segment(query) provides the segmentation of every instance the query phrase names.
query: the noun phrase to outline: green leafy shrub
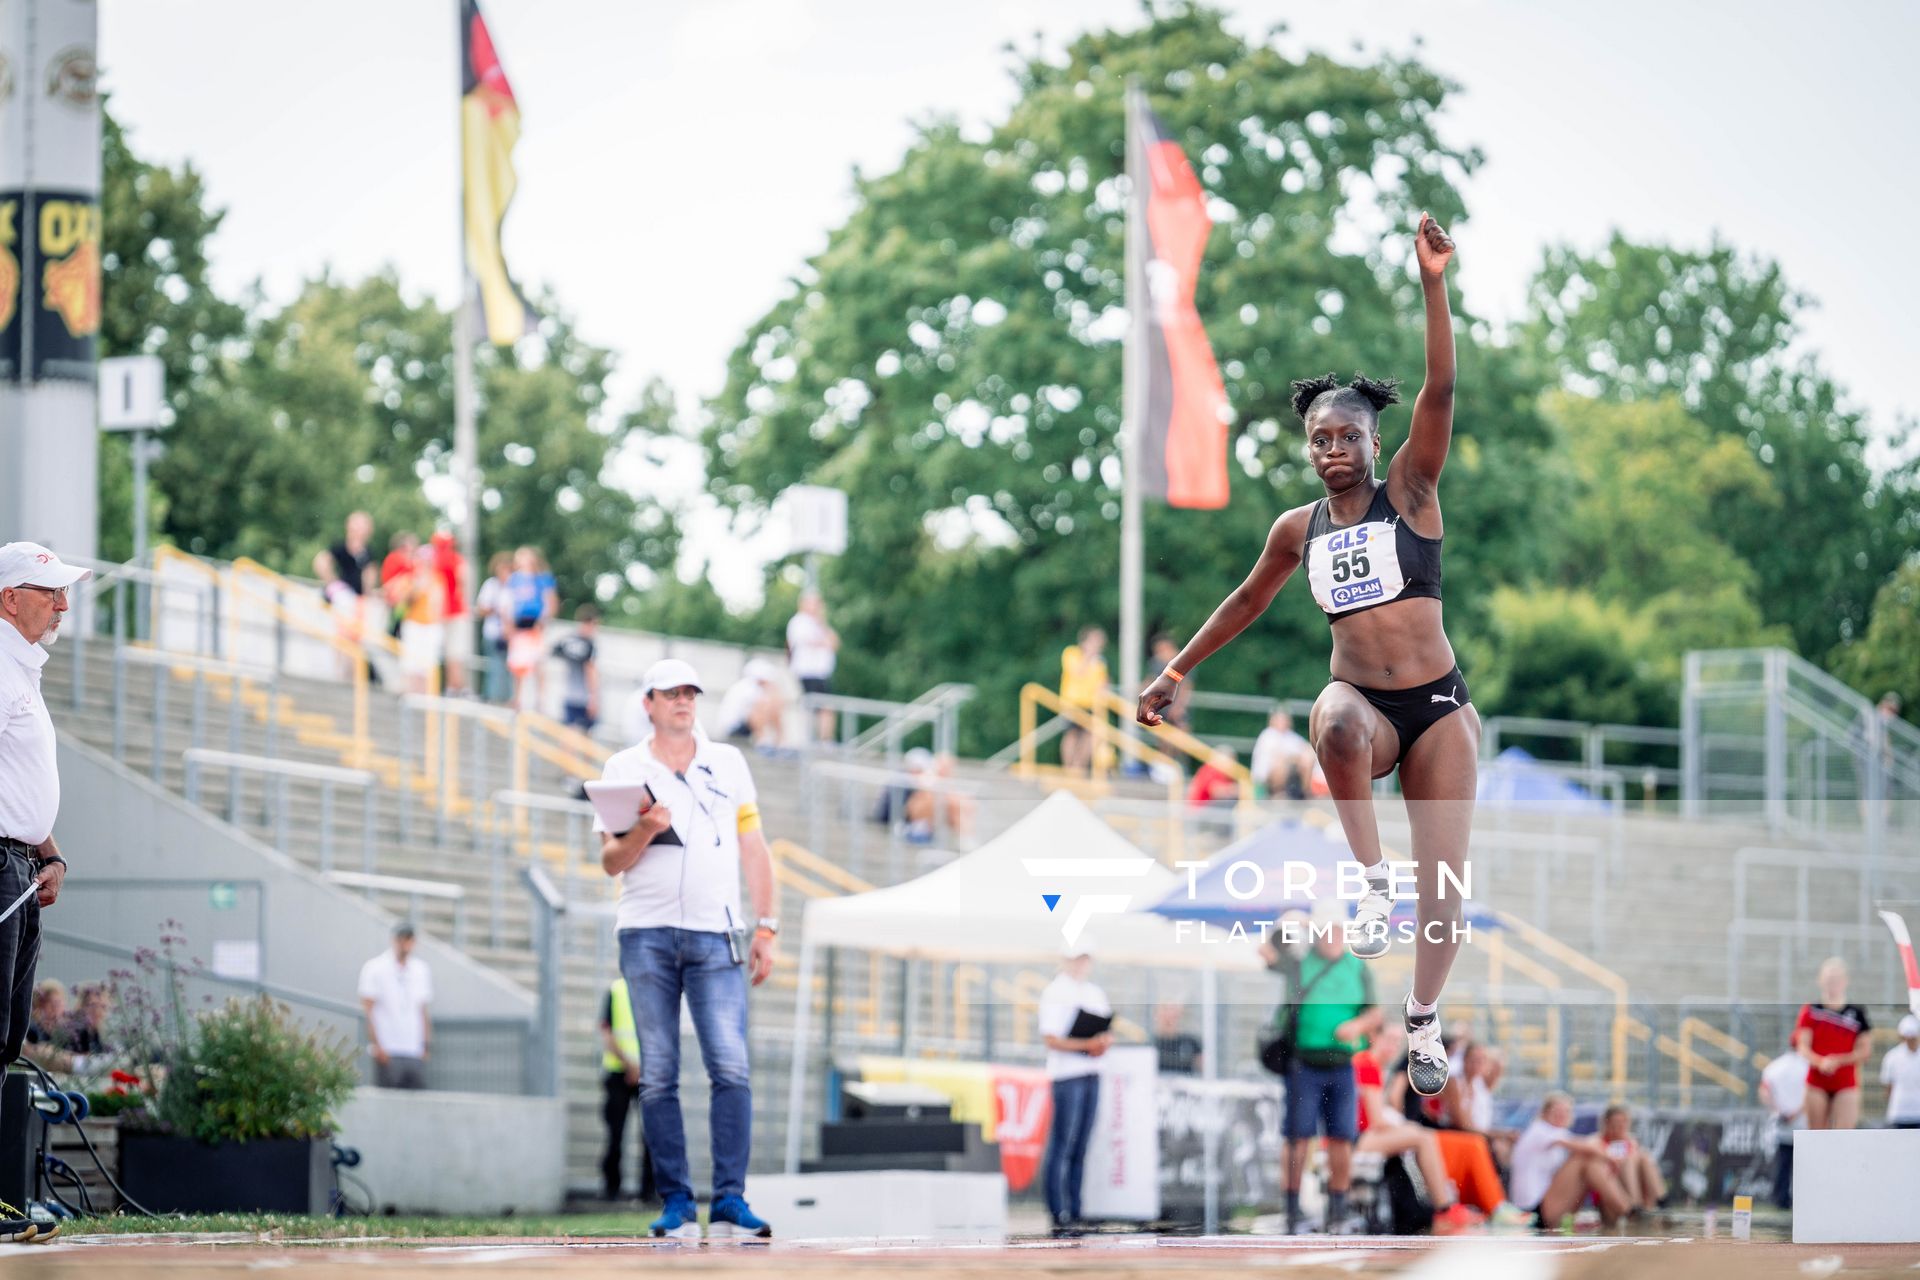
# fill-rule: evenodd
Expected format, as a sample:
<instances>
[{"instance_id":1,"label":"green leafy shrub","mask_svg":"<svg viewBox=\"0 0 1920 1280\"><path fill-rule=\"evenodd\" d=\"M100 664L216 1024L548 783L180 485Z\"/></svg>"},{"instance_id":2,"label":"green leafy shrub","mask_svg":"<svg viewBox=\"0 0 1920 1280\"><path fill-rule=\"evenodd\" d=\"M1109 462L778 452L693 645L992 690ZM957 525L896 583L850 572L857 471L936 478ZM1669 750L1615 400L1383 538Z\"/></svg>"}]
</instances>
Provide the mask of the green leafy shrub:
<instances>
[{"instance_id":1,"label":"green leafy shrub","mask_svg":"<svg viewBox=\"0 0 1920 1280\"><path fill-rule=\"evenodd\" d=\"M333 1112L348 1098L358 1081L352 1049L335 1037L315 1032L298 1023L287 1006L261 996L230 1000L223 1008L196 1016L192 1032L178 1049L158 1095L157 1119L167 1130L209 1142L321 1137L332 1133Z\"/></svg>"}]
</instances>

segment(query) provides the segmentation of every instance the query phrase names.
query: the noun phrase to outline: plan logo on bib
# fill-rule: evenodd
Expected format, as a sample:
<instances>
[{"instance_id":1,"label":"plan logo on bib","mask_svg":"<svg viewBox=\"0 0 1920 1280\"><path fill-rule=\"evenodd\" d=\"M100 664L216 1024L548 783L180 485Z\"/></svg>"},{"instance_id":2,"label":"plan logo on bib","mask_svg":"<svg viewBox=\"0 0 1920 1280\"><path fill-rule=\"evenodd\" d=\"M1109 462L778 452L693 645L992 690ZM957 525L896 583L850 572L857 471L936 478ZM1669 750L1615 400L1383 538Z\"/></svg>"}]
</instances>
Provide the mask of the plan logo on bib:
<instances>
[{"instance_id":1,"label":"plan logo on bib","mask_svg":"<svg viewBox=\"0 0 1920 1280\"><path fill-rule=\"evenodd\" d=\"M1157 864L1150 858L1142 856L1111 858L1024 858L1020 860L1029 875L1051 887L1064 883L1069 889L1074 881L1122 881L1146 877ZM1062 919L1061 931L1064 943L1077 943L1092 918L1099 915L1123 914L1132 909L1132 893L1091 892L1073 897ZM1051 890L1040 894L1046 909L1055 913L1068 894Z\"/></svg>"}]
</instances>

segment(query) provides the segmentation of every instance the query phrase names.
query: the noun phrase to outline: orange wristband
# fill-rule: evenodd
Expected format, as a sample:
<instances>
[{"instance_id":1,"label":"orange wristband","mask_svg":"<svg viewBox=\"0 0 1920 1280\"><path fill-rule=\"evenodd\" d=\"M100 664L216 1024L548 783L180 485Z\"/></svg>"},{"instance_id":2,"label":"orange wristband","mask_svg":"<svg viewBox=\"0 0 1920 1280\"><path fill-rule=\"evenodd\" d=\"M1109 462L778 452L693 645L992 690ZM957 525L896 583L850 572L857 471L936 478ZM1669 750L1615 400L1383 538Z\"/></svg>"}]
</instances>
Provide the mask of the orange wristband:
<instances>
[{"instance_id":1,"label":"orange wristband","mask_svg":"<svg viewBox=\"0 0 1920 1280\"><path fill-rule=\"evenodd\" d=\"M1169 664L1164 670L1162 674L1170 679L1176 684L1184 681L1184 675Z\"/></svg>"}]
</instances>

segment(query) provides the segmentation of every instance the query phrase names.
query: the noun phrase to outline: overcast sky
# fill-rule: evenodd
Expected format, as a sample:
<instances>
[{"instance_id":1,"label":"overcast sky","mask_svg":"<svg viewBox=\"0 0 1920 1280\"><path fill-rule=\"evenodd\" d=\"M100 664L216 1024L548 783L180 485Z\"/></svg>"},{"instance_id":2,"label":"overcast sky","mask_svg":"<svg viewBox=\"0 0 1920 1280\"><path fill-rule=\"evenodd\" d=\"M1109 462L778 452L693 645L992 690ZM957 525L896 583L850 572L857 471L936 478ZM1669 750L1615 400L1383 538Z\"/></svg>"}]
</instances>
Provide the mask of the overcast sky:
<instances>
[{"instance_id":1,"label":"overcast sky","mask_svg":"<svg viewBox=\"0 0 1920 1280\"><path fill-rule=\"evenodd\" d=\"M1227 5L1245 34L1288 23L1283 47L1411 49L1464 87L1442 118L1449 142L1482 147L1488 161L1465 190L1471 221L1457 229L1465 305L1499 321L1520 314L1526 281L1546 243L1599 244L1610 228L1696 247L1714 235L1774 257L1819 304L1805 323L1809 343L1883 426L1920 408L1912 370L1920 252L1897 231L1920 207L1913 138L1920 102L1910 58L1920 43L1920 4L1883 0L1843 4L1620 0L1602 7L1492 0L1444 5L1355 0L1308 5L1248 0ZM594 0L482 0L521 109L520 193L506 223L507 259L522 282L553 289L590 338L620 355L619 394L657 373L687 399L717 391L731 347L850 208L852 167L881 172L896 164L917 120L944 113L976 125L1000 118L1014 97L1003 47L1141 21L1138 0L990 0L938 5L902 0L718 0L656 5ZM144 157L195 162L228 218L213 251L221 284L234 289L259 279L276 299L325 266L349 278L392 263L411 287L448 299L457 279L454 0L101 0L101 59L114 110Z\"/></svg>"}]
</instances>

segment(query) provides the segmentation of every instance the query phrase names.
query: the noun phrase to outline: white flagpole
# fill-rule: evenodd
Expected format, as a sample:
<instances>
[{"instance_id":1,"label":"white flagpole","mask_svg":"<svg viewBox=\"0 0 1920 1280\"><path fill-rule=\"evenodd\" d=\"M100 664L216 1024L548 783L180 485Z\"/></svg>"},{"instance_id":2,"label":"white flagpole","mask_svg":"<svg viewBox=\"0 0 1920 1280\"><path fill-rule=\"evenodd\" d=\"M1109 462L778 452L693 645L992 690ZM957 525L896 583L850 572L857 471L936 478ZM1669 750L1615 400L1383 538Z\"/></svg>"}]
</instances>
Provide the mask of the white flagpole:
<instances>
[{"instance_id":1,"label":"white flagpole","mask_svg":"<svg viewBox=\"0 0 1920 1280\"><path fill-rule=\"evenodd\" d=\"M1142 184L1149 181L1138 124L1144 99L1137 80L1130 78L1126 93L1126 151L1129 186L1125 241L1126 262L1125 295L1130 327L1124 344L1122 454L1123 474L1120 573L1119 693L1131 701L1141 690L1141 662L1144 650L1142 603L1144 553L1140 469L1147 404L1146 373L1149 294L1145 275L1135 268L1146 244Z\"/></svg>"},{"instance_id":2,"label":"white flagpole","mask_svg":"<svg viewBox=\"0 0 1920 1280\"><path fill-rule=\"evenodd\" d=\"M475 415L473 352L474 338L472 318L474 286L467 255L467 232L465 198L464 92L456 96L456 150L460 177L457 186L458 235L457 242L461 270L453 321L454 478L460 487L461 497L457 523L459 544L471 582L478 575L480 486ZM453 0L456 13L456 88L464 91L466 35L462 0ZM453 650L462 657L471 652L471 643Z\"/></svg>"}]
</instances>

